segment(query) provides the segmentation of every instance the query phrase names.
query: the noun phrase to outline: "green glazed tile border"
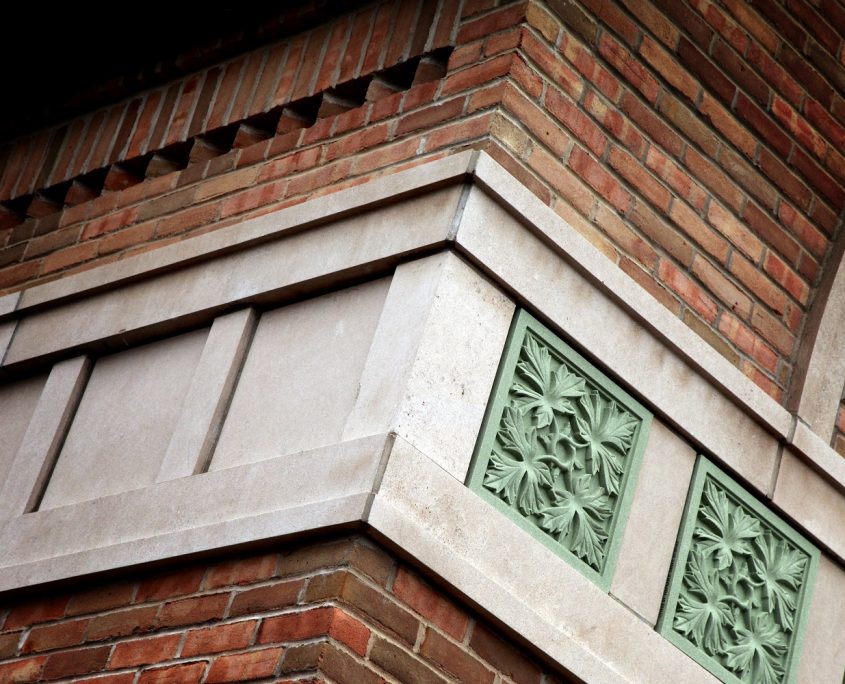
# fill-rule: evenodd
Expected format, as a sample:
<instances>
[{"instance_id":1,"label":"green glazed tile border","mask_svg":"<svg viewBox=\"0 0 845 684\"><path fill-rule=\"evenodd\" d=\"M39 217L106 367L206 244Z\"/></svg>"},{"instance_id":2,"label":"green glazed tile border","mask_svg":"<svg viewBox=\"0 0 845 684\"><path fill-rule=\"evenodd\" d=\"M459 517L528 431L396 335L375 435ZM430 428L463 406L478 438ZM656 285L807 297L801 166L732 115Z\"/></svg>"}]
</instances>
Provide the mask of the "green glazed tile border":
<instances>
[{"instance_id":1,"label":"green glazed tile border","mask_svg":"<svg viewBox=\"0 0 845 684\"><path fill-rule=\"evenodd\" d=\"M544 544L608 592L651 420L650 412L526 311L518 311L513 321L467 479L468 486L524 530Z\"/></svg>"},{"instance_id":2,"label":"green glazed tile border","mask_svg":"<svg viewBox=\"0 0 845 684\"><path fill-rule=\"evenodd\" d=\"M734 684L788 684L795 681L819 557L819 550L704 457L698 456L662 611L657 627L661 634L722 680Z\"/></svg>"}]
</instances>

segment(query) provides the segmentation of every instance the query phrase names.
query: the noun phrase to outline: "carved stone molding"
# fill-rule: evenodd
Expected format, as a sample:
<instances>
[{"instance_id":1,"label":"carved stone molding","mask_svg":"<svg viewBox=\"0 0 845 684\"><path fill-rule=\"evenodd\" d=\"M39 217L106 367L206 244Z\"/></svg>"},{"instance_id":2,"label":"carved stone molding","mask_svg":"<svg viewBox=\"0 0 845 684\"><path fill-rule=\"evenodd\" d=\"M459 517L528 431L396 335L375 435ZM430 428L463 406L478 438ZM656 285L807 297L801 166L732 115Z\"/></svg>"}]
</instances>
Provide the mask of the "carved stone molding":
<instances>
[{"instance_id":1,"label":"carved stone molding","mask_svg":"<svg viewBox=\"0 0 845 684\"><path fill-rule=\"evenodd\" d=\"M727 683L782 684L795 681L807 613L819 558L817 549L703 457L699 457L691 488L663 612L658 627L662 634Z\"/></svg>"},{"instance_id":2,"label":"carved stone molding","mask_svg":"<svg viewBox=\"0 0 845 684\"><path fill-rule=\"evenodd\" d=\"M521 310L515 317L468 479L468 485L528 532L562 556L607 591L609 585L625 519L652 415L595 367L527 313Z\"/></svg>"}]
</instances>

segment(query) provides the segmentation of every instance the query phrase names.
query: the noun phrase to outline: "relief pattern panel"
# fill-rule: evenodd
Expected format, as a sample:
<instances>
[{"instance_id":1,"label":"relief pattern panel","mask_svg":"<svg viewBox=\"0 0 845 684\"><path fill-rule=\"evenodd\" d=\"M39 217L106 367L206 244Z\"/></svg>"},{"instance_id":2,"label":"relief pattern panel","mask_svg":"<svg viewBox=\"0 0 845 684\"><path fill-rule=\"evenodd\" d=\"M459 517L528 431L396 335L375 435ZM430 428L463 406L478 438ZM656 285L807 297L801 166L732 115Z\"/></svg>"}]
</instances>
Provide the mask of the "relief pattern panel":
<instances>
[{"instance_id":1,"label":"relief pattern panel","mask_svg":"<svg viewBox=\"0 0 845 684\"><path fill-rule=\"evenodd\" d=\"M507 516L607 590L651 418L647 410L529 314L520 311L515 320L504 355L467 484Z\"/></svg>"},{"instance_id":2,"label":"relief pattern panel","mask_svg":"<svg viewBox=\"0 0 845 684\"><path fill-rule=\"evenodd\" d=\"M694 477L663 612L658 628L666 637L725 681L761 684L781 684L794 681L819 553L815 548L704 458L700 457Z\"/></svg>"}]
</instances>

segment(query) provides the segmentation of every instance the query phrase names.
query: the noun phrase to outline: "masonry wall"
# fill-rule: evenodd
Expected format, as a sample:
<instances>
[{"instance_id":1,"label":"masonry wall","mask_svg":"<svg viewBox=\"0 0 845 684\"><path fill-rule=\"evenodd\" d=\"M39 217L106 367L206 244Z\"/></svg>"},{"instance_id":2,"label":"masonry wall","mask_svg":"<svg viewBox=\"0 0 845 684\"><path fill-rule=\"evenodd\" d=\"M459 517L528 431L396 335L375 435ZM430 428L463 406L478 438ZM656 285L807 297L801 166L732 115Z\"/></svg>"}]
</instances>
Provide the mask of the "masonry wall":
<instances>
[{"instance_id":1,"label":"masonry wall","mask_svg":"<svg viewBox=\"0 0 845 684\"><path fill-rule=\"evenodd\" d=\"M363 6L298 35L5 146L0 177L0 289L8 291L174 241L467 146L482 147L771 396L781 401L789 384L807 313L845 202L845 73L841 65L845 9L837 0L745 3L738 0L509 2L442 0L436 3L392 1Z\"/></svg>"},{"instance_id":2,"label":"masonry wall","mask_svg":"<svg viewBox=\"0 0 845 684\"><path fill-rule=\"evenodd\" d=\"M495 684L550 684L569 681L549 672L528 653L503 641L500 633L477 614L427 582L416 571L363 537L348 538L286 546L269 552L242 554L221 560L182 564L173 570L137 572L122 579L95 582L83 587L43 592L36 597L0 606L0 683L69 680L106 684L178 682L297 681L359 684L385 682L442 683L460 681Z\"/></svg>"}]
</instances>

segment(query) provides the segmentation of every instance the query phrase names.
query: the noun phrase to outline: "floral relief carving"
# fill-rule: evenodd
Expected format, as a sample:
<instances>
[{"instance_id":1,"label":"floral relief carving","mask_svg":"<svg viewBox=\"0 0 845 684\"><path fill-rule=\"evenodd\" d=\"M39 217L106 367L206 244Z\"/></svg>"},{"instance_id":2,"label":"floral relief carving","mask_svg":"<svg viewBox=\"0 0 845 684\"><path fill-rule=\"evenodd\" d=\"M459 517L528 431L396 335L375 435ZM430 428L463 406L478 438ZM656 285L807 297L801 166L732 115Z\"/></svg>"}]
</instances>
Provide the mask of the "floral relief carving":
<instances>
[{"instance_id":1,"label":"floral relief carving","mask_svg":"<svg viewBox=\"0 0 845 684\"><path fill-rule=\"evenodd\" d=\"M511 351L510 369L500 378L498 423L487 427L484 452L477 455L476 485L496 498L549 543L561 548L600 575L604 571L614 527L620 516L620 501L634 462L634 451L643 436L643 416L633 413L596 379L597 371L586 373L576 359L564 355L543 337L527 329L518 340L519 348Z\"/></svg>"},{"instance_id":2,"label":"floral relief carving","mask_svg":"<svg viewBox=\"0 0 845 684\"><path fill-rule=\"evenodd\" d=\"M807 594L812 582L814 564L813 549L794 534L784 533L782 524L771 515L761 515L756 506L746 502L711 473L706 475L697 487L698 505L690 511L680 556L675 571L680 574L671 585L666 624L687 651L708 657L709 668L721 675L724 670L738 681L759 684L782 684L791 680L800 646L799 626L808 601Z\"/></svg>"}]
</instances>

